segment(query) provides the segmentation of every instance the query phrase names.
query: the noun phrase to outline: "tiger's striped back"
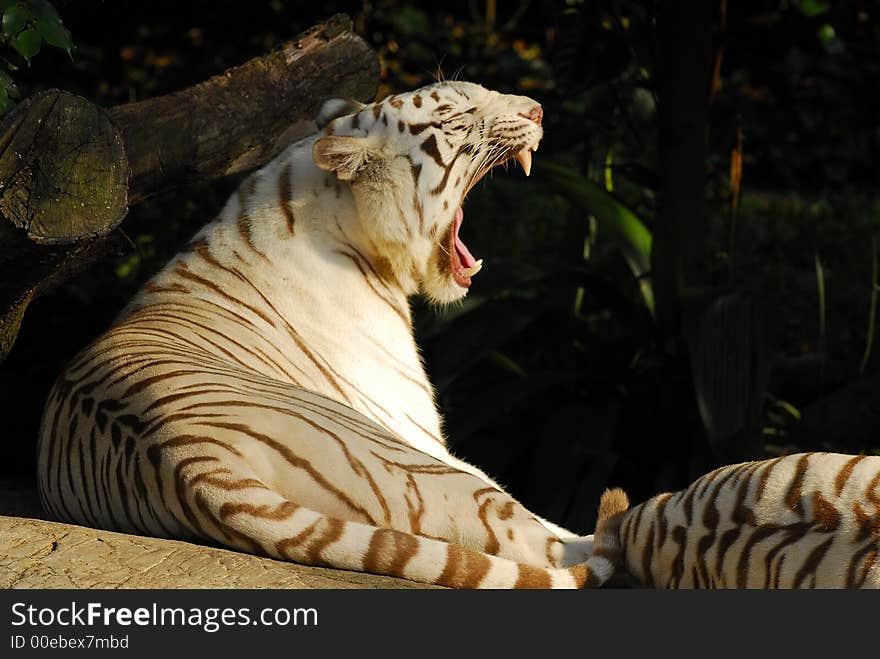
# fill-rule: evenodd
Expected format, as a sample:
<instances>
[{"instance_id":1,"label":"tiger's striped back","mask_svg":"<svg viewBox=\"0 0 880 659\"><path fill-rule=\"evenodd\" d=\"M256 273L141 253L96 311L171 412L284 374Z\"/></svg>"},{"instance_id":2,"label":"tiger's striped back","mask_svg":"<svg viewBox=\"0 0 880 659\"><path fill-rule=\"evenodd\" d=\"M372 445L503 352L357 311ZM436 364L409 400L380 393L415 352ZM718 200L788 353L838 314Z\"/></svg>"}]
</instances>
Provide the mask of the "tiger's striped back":
<instances>
[{"instance_id":1,"label":"tiger's striped back","mask_svg":"<svg viewBox=\"0 0 880 659\"><path fill-rule=\"evenodd\" d=\"M665 588L880 588L880 456L855 456L827 453L807 453L723 467L703 476L682 491L659 495L627 511L613 492L606 492L602 500L615 524L619 524L620 565L644 585Z\"/></svg>"}]
</instances>

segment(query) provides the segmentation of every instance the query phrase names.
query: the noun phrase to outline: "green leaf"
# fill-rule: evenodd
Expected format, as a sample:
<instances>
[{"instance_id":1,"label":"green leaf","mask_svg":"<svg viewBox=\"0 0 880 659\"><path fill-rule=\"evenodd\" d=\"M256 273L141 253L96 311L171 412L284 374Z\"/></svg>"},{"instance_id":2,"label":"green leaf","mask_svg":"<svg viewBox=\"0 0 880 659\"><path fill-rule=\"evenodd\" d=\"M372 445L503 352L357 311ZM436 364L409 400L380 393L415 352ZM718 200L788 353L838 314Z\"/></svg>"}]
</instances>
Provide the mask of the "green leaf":
<instances>
[{"instance_id":1,"label":"green leaf","mask_svg":"<svg viewBox=\"0 0 880 659\"><path fill-rule=\"evenodd\" d=\"M735 437L751 436L751 432L758 426L769 380L772 352L765 327L763 312L753 300L738 294L720 296L703 309L689 315L685 327L685 338L688 346L694 390L700 414L710 442L714 445L719 445Z\"/></svg>"},{"instance_id":2,"label":"green leaf","mask_svg":"<svg viewBox=\"0 0 880 659\"><path fill-rule=\"evenodd\" d=\"M4 99L17 99L19 96L19 91L15 84L14 80L10 77L6 71L0 68L0 92L2 92Z\"/></svg>"},{"instance_id":3,"label":"green leaf","mask_svg":"<svg viewBox=\"0 0 880 659\"><path fill-rule=\"evenodd\" d=\"M17 0L0 0L0 12L4 12L4 13L13 7L17 5Z\"/></svg>"},{"instance_id":4,"label":"green leaf","mask_svg":"<svg viewBox=\"0 0 880 659\"><path fill-rule=\"evenodd\" d=\"M394 14L394 22L395 26L400 33L407 37L417 37L428 38L433 32L434 28L431 24L428 14L421 10L411 6L405 5L397 10ZM408 47L412 45L411 42Z\"/></svg>"},{"instance_id":5,"label":"green leaf","mask_svg":"<svg viewBox=\"0 0 880 659\"><path fill-rule=\"evenodd\" d=\"M513 359L507 355L499 351L495 350L490 352L486 356L487 360L503 370L521 377L526 377L526 371Z\"/></svg>"},{"instance_id":6,"label":"green leaf","mask_svg":"<svg viewBox=\"0 0 880 659\"><path fill-rule=\"evenodd\" d=\"M34 29L28 29L23 31L11 42L16 51L29 62L32 57L39 52L42 42L42 38L38 32Z\"/></svg>"},{"instance_id":7,"label":"green leaf","mask_svg":"<svg viewBox=\"0 0 880 659\"><path fill-rule=\"evenodd\" d=\"M26 9L20 6L13 6L8 11L4 11L2 22L3 35L8 38L12 38L23 30L27 23L29 15Z\"/></svg>"},{"instance_id":8,"label":"green leaf","mask_svg":"<svg viewBox=\"0 0 880 659\"><path fill-rule=\"evenodd\" d=\"M0 86L0 115L3 115L15 106L15 102L9 98L8 89L4 86Z\"/></svg>"},{"instance_id":9,"label":"green leaf","mask_svg":"<svg viewBox=\"0 0 880 659\"><path fill-rule=\"evenodd\" d=\"M31 14L39 21L60 23L61 21L59 14L53 5L46 0L27 0L27 4Z\"/></svg>"},{"instance_id":10,"label":"green leaf","mask_svg":"<svg viewBox=\"0 0 880 659\"><path fill-rule=\"evenodd\" d=\"M829 11L829 6L827 3L820 0L800 0L797 4L798 7L803 14L810 17L819 15Z\"/></svg>"},{"instance_id":11,"label":"green leaf","mask_svg":"<svg viewBox=\"0 0 880 659\"><path fill-rule=\"evenodd\" d=\"M650 259L652 243L652 234L642 221L628 208L616 198L594 182L567 167L552 163L541 163L539 168L549 173L551 180L579 207L594 216L597 222L599 239L607 238L620 250L634 276L640 281L644 302L652 314L654 310L653 292L646 278L650 271Z\"/></svg>"},{"instance_id":12,"label":"green leaf","mask_svg":"<svg viewBox=\"0 0 880 659\"><path fill-rule=\"evenodd\" d=\"M825 282L826 282L824 267L818 252L815 252L815 267L818 302L819 324L819 338L824 349L826 335L827 303Z\"/></svg>"},{"instance_id":13,"label":"green leaf","mask_svg":"<svg viewBox=\"0 0 880 659\"><path fill-rule=\"evenodd\" d=\"M7 72L0 67L0 88L7 90L14 88L14 82Z\"/></svg>"},{"instance_id":14,"label":"green leaf","mask_svg":"<svg viewBox=\"0 0 880 659\"><path fill-rule=\"evenodd\" d=\"M65 50L69 52L73 48L73 44L70 33L60 22L48 21L39 20L36 24L36 28L44 40L51 45Z\"/></svg>"}]
</instances>

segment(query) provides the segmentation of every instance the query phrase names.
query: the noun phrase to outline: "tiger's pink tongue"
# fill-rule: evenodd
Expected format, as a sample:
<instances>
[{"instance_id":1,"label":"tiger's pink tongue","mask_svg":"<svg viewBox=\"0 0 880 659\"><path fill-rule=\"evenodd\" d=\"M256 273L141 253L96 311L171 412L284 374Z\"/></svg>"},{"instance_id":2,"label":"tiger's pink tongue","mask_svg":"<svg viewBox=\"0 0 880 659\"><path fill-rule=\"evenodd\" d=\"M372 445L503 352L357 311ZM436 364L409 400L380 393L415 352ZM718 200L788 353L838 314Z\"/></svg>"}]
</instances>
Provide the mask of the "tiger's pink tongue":
<instances>
[{"instance_id":1,"label":"tiger's pink tongue","mask_svg":"<svg viewBox=\"0 0 880 659\"><path fill-rule=\"evenodd\" d=\"M459 236L459 230L463 220L463 210L460 206L456 212L454 219L454 245L462 265L465 268L471 268L477 261L470 252Z\"/></svg>"}]
</instances>

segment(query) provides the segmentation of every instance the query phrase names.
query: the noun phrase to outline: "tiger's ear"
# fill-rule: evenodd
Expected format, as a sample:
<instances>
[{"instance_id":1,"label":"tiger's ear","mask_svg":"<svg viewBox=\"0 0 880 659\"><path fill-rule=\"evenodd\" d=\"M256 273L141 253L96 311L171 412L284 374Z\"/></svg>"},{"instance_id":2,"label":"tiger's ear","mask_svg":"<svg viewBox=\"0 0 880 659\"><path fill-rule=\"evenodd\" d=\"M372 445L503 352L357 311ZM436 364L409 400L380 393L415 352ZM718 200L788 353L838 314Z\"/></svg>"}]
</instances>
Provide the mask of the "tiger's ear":
<instances>
[{"instance_id":1,"label":"tiger's ear","mask_svg":"<svg viewBox=\"0 0 880 659\"><path fill-rule=\"evenodd\" d=\"M382 152L368 138L347 136L326 136L317 140L313 147L313 160L320 169L332 172L342 181L353 181L368 172L375 179L380 173L384 159Z\"/></svg>"},{"instance_id":2,"label":"tiger's ear","mask_svg":"<svg viewBox=\"0 0 880 659\"><path fill-rule=\"evenodd\" d=\"M353 114L367 106L352 99L332 98L325 101L315 119L315 122L319 130L323 129L329 123L336 118Z\"/></svg>"}]
</instances>

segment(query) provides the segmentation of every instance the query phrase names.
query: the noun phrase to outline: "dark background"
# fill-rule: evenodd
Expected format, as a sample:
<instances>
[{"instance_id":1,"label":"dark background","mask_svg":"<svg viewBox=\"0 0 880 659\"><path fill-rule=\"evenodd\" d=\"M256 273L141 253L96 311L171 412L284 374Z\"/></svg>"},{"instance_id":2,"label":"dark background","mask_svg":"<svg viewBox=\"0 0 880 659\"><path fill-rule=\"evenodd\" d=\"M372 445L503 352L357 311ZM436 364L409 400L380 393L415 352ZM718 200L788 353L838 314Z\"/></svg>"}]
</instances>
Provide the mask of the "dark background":
<instances>
[{"instance_id":1,"label":"dark background","mask_svg":"<svg viewBox=\"0 0 880 659\"><path fill-rule=\"evenodd\" d=\"M336 12L346 12L383 62L379 97L431 83L438 72L507 92L526 94L543 103L545 134L527 185L520 170L498 171L469 196L464 239L485 264L464 303L439 311L416 299L417 329L454 452L482 466L536 512L581 532L591 528L599 492L608 485L623 485L637 501L664 489L676 489L718 464L804 450L880 453L878 355L872 340L880 228L880 100L880 2L714 1L709 20L678 21L682 52L706 35L712 43L706 65L705 186L664 190L663 151L658 145L658 108L665 102L659 78L664 55L659 47L661 2L595 0L419 3L396 0L352 2L202 2L59 0L55 4L76 45L73 55L48 47L12 74L23 97L50 86L70 90L106 107L182 89L265 51ZM15 347L0 371L0 475L27 489L33 478L36 434L43 399L64 363L109 324L124 302L221 206L238 181L230 179L179 190L134 207L123 226L136 248L121 260L102 263L30 306ZM687 230L663 246L667 254L699 253L673 298L656 295L653 314L643 293L656 279L632 266L632 227L655 234L672 193L704 204L702 215L680 219Z\"/></svg>"}]
</instances>

